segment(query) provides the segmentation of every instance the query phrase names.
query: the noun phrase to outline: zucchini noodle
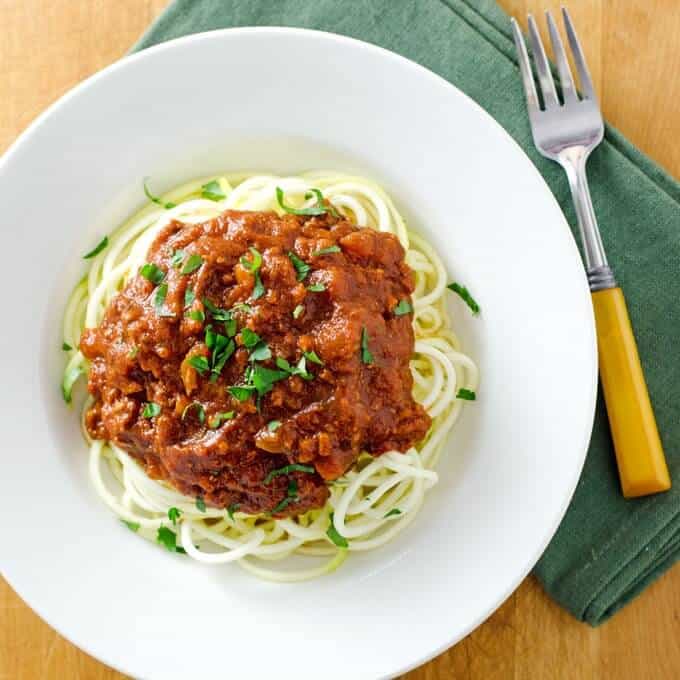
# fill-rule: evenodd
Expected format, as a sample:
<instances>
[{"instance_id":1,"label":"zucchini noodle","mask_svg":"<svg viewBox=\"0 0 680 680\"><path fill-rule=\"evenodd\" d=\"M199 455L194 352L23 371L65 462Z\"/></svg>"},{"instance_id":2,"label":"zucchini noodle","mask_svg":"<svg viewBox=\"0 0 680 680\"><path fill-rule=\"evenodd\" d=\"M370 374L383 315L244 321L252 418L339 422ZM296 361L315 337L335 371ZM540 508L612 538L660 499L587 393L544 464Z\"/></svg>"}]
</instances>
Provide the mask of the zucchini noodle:
<instances>
[{"instance_id":1,"label":"zucchini noodle","mask_svg":"<svg viewBox=\"0 0 680 680\"><path fill-rule=\"evenodd\" d=\"M165 527L176 533L176 542L190 558L210 565L234 562L260 578L280 582L302 581L331 572L343 563L350 552L373 550L391 540L415 519L427 492L439 479L435 469L447 436L460 414L464 401L456 397L460 389L476 391L479 373L473 361L463 353L450 322L445 299L447 274L434 248L408 228L389 197L379 186L363 178L331 172L316 172L290 177L236 173L200 178L160 196L161 205L151 202L109 236L109 245L92 259L90 270L74 289L64 312L63 340L68 354L62 387L68 402L73 384L87 374L88 363L78 348L82 330L99 324L110 301L139 270L156 235L173 219L193 224L214 218L226 209L281 211L274 193L281 186L288 202L298 207L313 206L317 198L309 195L310 189L318 188L339 212L356 225L396 234L406 251L406 261L415 274L416 285L412 299L415 346L410 368L413 378L413 394L432 417L432 425L423 442L403 453L393 451L374 457L364 453L344 476L329 484L330 496L325 506L291 518L276 519L265 515L249 515L208 507L201 511L194 501L162 481L152 480L131 456L110 442L91 440L84 426L84 415L92 400L85 400L80 423L89 448L89 477L99 497L116 515L148 540L156 541L159 528ZM215 180L226 198L216 201L203 197L202 186ZM170 507L181 511L173 524L167 515Z\"/></svg>"}]
</instances>

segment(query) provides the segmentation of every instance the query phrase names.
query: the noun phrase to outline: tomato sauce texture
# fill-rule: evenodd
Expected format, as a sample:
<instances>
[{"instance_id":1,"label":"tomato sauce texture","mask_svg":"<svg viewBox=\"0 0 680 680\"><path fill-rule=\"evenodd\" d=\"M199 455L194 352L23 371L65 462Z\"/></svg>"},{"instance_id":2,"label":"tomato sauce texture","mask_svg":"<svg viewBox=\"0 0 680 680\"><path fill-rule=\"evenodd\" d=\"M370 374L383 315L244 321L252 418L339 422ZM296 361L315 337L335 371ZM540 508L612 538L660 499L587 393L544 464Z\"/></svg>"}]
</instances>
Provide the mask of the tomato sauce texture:
<instances>
[{"instance_id":1,"label":"tomato sauce texture","mask_svg":"<svg viewBox=\"0 0 680 680\"><path fill-rule=\"evenodd\" d=\"M242 512L290 516L324 504L328 496L327 482L344 474L363 450L375 456L391 450L404 451L424 438L431 419L413 398L409 361L415 347L411 314L394 314L395 307L413 293L413 273L404 261L404 251L395 235L360 228L328 214L313 217L267 212L226 211L216 218L196 225L173 221L158 234L147 255L146 277L137 273L109 305L98 328L84 330L79 347L91 363L87 388L95 400L85 416L90 436L111 441L134 457L152 478L164 480L182 492L220 508L237 507ZM269 474L291 464L305 467L274 475Z\"/></svg>"}]
</instances>

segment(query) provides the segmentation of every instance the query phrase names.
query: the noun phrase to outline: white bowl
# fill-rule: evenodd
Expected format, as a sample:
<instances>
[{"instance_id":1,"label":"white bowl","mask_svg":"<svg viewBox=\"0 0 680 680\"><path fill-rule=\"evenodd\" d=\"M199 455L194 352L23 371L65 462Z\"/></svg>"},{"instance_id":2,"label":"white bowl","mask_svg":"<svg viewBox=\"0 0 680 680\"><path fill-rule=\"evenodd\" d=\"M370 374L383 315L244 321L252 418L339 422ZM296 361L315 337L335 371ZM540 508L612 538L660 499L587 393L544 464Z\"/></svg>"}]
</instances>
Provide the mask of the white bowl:
<instances>
[{"instance_id":1,"label":"white bowl","mask_svg":"<svg viewBox=\"0 0 680 680\"><path fill-rule=\"evenodd\" d=\"M596 354L590 297L577 249L555 200L530 161L497 123L454 87L418 65L376 47L334 35L294 29L258 28L217 31L169 42L118 62L73 90L39 118L6 154L0 167L0 204L3 208L3 289L2 377L3 467L0 483L3 573L20 595L53 627L87 652L135 677L168 679L192 677L371 678L395 675L427 660L475 628L511 593L541 555L564 513L580 473L592 425L596 387ZM65 408L58 391L62 366L60 321L69 290L85 268L80 255L142 204L141 178L151 174L156 191L220 170L250 169L289 172L329 168L361 172L384 184L410 222L437 246L452 278L465 283L482 305L482 317L474 319L453 295L451 305L466 349L481 366L479 400L467 408L439 465L440 478L418 519L391 544L370 554L353 555L335 574L296 586L260 582L236 567L207 567L168 553L126 531L97 499L86 478L86 449L79 435L76 413Z\"/></svg>"}]
</instances>

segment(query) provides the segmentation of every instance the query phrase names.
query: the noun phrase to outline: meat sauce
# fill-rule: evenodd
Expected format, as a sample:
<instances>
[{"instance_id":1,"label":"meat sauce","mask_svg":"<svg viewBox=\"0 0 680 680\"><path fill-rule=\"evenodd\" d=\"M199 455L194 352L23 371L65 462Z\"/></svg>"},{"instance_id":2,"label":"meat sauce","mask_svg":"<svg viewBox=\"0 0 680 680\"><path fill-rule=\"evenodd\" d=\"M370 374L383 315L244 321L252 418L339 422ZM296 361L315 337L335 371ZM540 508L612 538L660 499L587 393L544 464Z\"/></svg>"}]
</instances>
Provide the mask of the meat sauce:
<instances>
[{"instance_id":1,"label":"meat sauce","mask_svg":"<svg viewBox=\"0 0 680 680\"><path fill-rule=\"evenodd\" d=\"M404 451L425 437L431 419L413 398L409 360L415 346L410 314L395 315L394 308L413 292L413 273L404 262L404 250L394 235L359 228L328 214L312 217L266 212L227 211L216 218L197 225L171 221L156 238L147 255L146 277L138 273L110 303L99 327L83 331L80 348L91 363L87 388L95 400L85 417L92 438L110 440L138 460L152 478L165 480L186 495L203 498L208 505L251 513L269 512L276 516L293 515L324 504L329 494L326 483L343 475L363 450L375 456L390 450ZM299 469L280 471L292 463Z\"/></svg>"}]
</instances>

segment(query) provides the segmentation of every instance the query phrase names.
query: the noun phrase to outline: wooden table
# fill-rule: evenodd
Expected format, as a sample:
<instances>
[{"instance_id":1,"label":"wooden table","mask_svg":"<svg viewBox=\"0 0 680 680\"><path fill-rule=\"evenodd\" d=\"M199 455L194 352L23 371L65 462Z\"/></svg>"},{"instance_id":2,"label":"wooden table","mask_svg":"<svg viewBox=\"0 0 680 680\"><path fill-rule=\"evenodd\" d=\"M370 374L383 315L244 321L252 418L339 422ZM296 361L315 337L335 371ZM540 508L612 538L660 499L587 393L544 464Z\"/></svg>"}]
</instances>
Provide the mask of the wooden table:
<instances>
[{"instance_id":1,"label":"wooden table","mask_svg":"<svg viewBox=\"0 0 680 680\"><path fill-rule=\"evenodd\" d=\"M680 570L677 566L644 592L638 599L597 630L577 622L547 598L534 578L528 578L486 623L449 651L406 676L407 680L541 678L594 678L663 680L680 677ZM165 0L0 0L0 148L2 152L38 113L70 87L121 56L165 5ZM680 3L673 0L573 0L567 2L582 38L606 117L675 176L680 178ZM0 680L47 678L74 680L118 679L122 676L83 653L47 626L18 598L4 581L0 581ZM558 10L559 1L501 0L502 7L522 18L529 9L537 14L546 7Z\"/></svg>"}]
</instances>

